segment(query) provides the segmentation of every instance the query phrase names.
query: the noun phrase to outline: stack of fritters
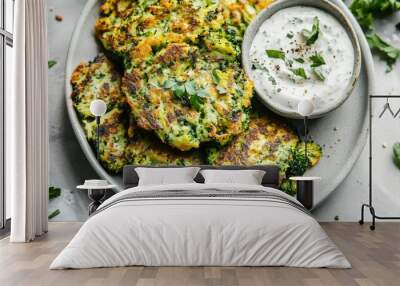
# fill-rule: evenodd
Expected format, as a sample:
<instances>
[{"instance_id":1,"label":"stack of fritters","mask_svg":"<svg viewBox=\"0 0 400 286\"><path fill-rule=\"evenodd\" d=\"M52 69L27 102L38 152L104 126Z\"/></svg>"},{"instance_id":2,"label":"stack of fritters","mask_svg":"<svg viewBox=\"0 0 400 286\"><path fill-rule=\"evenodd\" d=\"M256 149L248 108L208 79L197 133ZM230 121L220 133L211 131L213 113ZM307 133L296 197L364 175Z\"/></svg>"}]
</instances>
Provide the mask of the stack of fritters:
<instances>
[{"instance_id":1,"label":"stack of fritters","mask_svg":"<svg viewBox=\"0 0 400 286\"><path fill-rule=\"evenodd\" d=\"M129 111L126 106L125 99L121 92L120 85L121 77L116 70L114 65L104 56L99 56L92 62L80 64L73 72L71 82L73 90L72 96L73 102L88 140L95 146L96 138L96 124L95 119L91 114L89 109L91 101L97 98L104 100L109 105L106 114L101 117L100 126L100 138L99 142L100 160L103 166L112 173L116 173L122 170L123 166L127 164L160 165L194 165L203 163L200 152L196 151L183 153L168 146L160 146L160 142L144 131L138 129L135 123L129 120Z\"/></svg>"},{"instance_id":2,"label":"stack of fritters","mask_svg":"<svg viewBox=\"0 0 400 286\"><path fill-rule=\"evenodd\" d=\"M126 163L140 165L192 165L196 164L237 165L278 164L284 173L291 158L291 150L300 146L298 136L286 125L268 117L252 111L253 85L242 69L240 59L241 47L244 31L252 18L272 1L212 0L140 0L105 0L101 7L100 16L95 26L96 35L112 62L104 56L97 57L93 62L80 64L72 74L73 100L90 143L95 141L95 122L89 111L89 103L96 98L101 98L107 103L108 111L101 121L100 160L104 167L111 172L119 172ZM320 153L314 156L314 164L320 159Z\"/></svg>"}]
</instances>

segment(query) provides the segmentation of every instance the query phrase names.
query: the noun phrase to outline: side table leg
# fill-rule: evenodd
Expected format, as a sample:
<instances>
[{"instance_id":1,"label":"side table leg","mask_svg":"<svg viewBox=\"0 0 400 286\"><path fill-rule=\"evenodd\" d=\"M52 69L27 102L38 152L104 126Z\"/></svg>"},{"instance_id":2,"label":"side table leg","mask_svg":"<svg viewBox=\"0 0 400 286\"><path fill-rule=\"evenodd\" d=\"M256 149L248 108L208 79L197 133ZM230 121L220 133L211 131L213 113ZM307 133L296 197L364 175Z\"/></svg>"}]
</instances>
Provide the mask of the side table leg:
<instances>
[{"instance_id":1,"label":"side table leg","mask_svg":"<svg viewBox=\"0 0 400 286\"><path fill-rule=\"evenodd\" d=\"M313 181L311 180L305 180L303 181L297 181L297 199L303 204L306 209L311 210L313 206Z\"/></svg>"},{"instance_id":2,"label":"side table leg","mask_svg":"<svg viewBox=\"0 0 400 286\"><path fill-rule=\"evenodd\" d=\"M102 200L105 196L105 190L103 189L98 189L94 190L90 189L88 191L88 196L91 201L93 201L89 204L88 208L89 214L90 215L97 210L97 208L101 205L102 201Z\"/></svg>"}]
</instances>

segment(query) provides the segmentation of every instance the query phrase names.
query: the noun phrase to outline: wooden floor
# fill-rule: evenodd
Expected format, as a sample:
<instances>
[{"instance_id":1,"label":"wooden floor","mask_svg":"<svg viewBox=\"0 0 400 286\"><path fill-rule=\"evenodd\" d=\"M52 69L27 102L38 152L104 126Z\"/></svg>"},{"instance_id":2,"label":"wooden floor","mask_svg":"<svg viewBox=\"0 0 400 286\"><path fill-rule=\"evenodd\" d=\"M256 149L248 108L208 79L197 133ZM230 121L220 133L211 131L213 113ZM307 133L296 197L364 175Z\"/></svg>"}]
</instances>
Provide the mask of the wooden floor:
<instances>
[{"instance_id":1,"label":"wooden floor","mask_svg":"<svg viewBox=\"0 0 400 286\"><path fill-rule=\"evenodd\" d=\"M53 286L122 285L150 286L157 285L175 286L184 285L217 285L236 286L287 285L291 286L312 285L380 285L385 286L400 285L400 223L379 223L375 232L371 232L367 225L361 226L355 223L330 223L322 224L324 228L351 262L354 268L348 270L328 269L309 269L274 267L134 267L80 270L48 270L49 264L62 249L77 231L81 225L80 223L50 223L50 229L49 234L32 243L26 244L10 244L7 238L0 241L0 286L15 286L22 285L33 286L38 285L42 286L49 285Z\"/></svg>"}]
</instances>

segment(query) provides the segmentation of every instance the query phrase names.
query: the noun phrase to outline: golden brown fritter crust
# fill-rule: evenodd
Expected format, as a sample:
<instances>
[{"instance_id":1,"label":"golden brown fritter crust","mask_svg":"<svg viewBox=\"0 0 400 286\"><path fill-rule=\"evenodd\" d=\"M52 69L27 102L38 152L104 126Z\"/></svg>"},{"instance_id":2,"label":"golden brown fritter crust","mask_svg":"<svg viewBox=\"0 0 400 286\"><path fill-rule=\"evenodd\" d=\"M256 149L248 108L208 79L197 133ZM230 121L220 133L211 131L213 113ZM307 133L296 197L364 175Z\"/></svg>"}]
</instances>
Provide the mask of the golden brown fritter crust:
<instances>
[{"instance_id":1,"label":"golden brown fritter crust","mask_svg":"<svg viewBox=\"0 0 400 286\"><path fill-rule=\"evenodd\" d=\"M94 117L93 116L90 111L90 105L91 101L97 98L106 102L108 109L121 107L125 101L125 97L121 92L120 87L121 77L112 62L107 59L104 55L100 55L91 62L87 63L82 62L77 66L72 74L71 79L72 92L71 97L75 107L80 117L85 119Z\"/></svg>"},{"instance_id":2,"label":"golden brown fritter crust","mask_svg":"<svg viewBox=\"0 0 400 286\"><path fill-rule=\"evenodd\" d=\"M279 165L283 167L283 164L287 164L290 156L290 150L296 147L299 140L297 135L290 127L285 124L272 119L265 115L253 117L250 121L249 130L238 136L230 143L226 146L221 148L210 148L208 155L209 163L215 165Z\"/></svg>"},{"instance_id":3,"label":"golden brown fritter crust","mask_svg":"<svg viewBox=\"0 0 400 286\"><path fill-rule=\"evenodd\" d=\"M100 134L99 140L100 162L107 170L113 173L118 173L126 164L125 151L127 144L127 132L123 117L124 112L122 109L114 108L101 117L99 132ZM95 146L96 142L96 124L95 120L83 120L82 123L84 130L89 141Z\"/></svg>"}]
</instances>

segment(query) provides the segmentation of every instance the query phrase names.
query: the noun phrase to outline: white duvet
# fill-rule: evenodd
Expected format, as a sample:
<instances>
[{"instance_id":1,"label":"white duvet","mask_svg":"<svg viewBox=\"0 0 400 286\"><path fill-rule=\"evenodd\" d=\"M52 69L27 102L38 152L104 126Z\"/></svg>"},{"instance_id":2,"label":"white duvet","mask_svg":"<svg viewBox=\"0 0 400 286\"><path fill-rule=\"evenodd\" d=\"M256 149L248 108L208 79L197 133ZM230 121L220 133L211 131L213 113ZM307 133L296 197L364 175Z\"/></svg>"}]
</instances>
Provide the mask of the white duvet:
<instances>
[{"instance_id":1,"label":"white duvet","mask_svg":"<svg viewBox=\"0 0 400 286\"><path fill-rule=\"evenodd\" d=\"M118 200L136 192L154 191L183 190L207 192L207 190L230 191L263 190L296 203L293 198L275 189L251 185L213 184L185 184L179 185L137 187L126 190L115 195L102 204L98 213L89 218L69 244L51 264L50 269L108 267L135 265L158 266L279 266L349 268L350 264L344 256L312 217L294 206L277 201L258 198L234 197L204 197L144 198L136 200Z\"/></svg>"}]
</instances>

